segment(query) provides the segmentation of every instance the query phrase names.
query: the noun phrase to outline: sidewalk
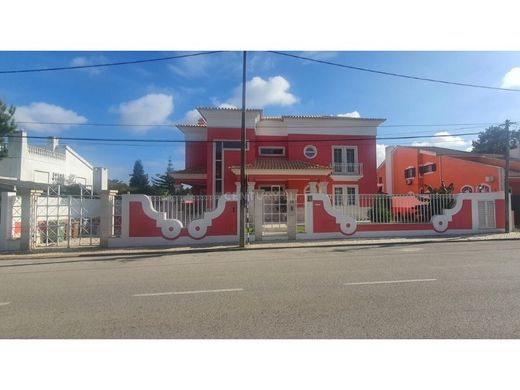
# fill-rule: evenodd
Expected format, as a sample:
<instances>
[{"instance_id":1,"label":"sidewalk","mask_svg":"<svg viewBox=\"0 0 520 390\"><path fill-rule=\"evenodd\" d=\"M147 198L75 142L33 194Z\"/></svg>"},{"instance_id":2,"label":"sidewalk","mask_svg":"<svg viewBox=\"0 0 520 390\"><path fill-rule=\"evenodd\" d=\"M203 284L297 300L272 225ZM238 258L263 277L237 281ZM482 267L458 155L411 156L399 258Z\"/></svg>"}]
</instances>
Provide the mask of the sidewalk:
<instances>
[{"instance_id":1,"label":"sidewalk","mask_svg":"<svg viewBox=\"0 0 520 390\"><path fill-rule=\"evenodd\" d=\"M447 242L457 242L492 241L503 240L520 240L520 232L483 234L467 236L420 237L396 238L397 237L387 238L347 239L300 241L280 241L258 242L252 243L243 250L236 245L205 245L186 247L165 247L119 248L110 249L96 247L74 248L70 249L62 248L39 249L30 253L12 253L6 252L0 253L0 261L17 260L35 260L40 259L51 260L77 258L89 258L118 256L159 255L176 255L186 253L207 253L219 251L254 250L284 249L312 247L360 246L400 245Z\"/></svg>"}]
</instances>

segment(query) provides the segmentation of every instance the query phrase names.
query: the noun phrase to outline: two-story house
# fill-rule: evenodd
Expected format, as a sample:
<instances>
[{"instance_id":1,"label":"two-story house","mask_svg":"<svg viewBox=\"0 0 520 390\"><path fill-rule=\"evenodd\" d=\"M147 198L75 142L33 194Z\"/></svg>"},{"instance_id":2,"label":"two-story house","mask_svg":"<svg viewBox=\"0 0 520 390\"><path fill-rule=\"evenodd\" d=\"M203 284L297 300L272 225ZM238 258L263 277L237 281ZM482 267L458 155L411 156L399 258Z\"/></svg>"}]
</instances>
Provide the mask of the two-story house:
<instances>
[{"instance_id":1,"label":"two-story house","mask_svg":"<svg viewBox=\"0 0 520 390\"><path fill-rule=\"evenodd\" d=\"M256 189L275 191L294 189L301 193L308 191L309 185L315 183L321 192L338 195L370 194L377 192L376 165L376 140L377 128L385 119L324 116L287 115L274 117L264 116L262 110L249 108L246 112L246 172L249 190ZM176 125L186 137L185 170L172 172L173 177L181 183L192 186L192 193L214 195L236 192L240 174L241 109L227 108L197 108L202 118L197 125Z\"/></svg>"}]
</instances>

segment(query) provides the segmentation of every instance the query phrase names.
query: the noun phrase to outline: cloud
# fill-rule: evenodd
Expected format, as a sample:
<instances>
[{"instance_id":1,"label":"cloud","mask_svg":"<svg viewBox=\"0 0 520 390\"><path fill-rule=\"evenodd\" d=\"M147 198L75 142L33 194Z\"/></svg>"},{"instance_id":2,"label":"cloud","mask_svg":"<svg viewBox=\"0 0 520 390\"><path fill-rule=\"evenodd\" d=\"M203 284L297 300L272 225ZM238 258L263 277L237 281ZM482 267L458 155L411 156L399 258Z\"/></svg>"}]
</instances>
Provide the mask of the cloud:
<instances>
[{"instance_id":1,"label":"cloud","mask_svg":"<svg viewBox=\"0 0 520 390\"><path fill-rule=\"evenodd\" d=\"M360 118L360 115L358 111L354 111L352 112L341 114L336 115L339 117L359 118Z\"/></svg>"},{"instance_id":2,"label":"cloud","mask_svg":"<svg viewBox=\"0 0 520 390\"><path fill-rule=\"evenodd\" d=\"M335 58L338 54L337 52L325 51L308 51L300 53L300 56L310 58L317 60L325 61L328 60ZM302 64L307 64L312 63L307 61L302 61Z\"/></svg>"},{"instance_id":3,"label":"cloud","mask_svg":"<svg viewBox=\"0 0 520 390\"><path fill-rule=\"evenodd\" d=\"M419 142L413 142L411 146L431 146L447 148L461 150L467 150L471 145L471 141L464 140L462 137L450 135L450 133L445 131L434 133L435 137L432 137L429 141Z\"/></svg>"},{"instance_id":4,"label":"cloud","mask_svg":"<svg viewBox=\"0 0 520 390\"><path fill-rule=\"evenodd\" d=\"M520 88L520 67L515 67L505 74L502 80L501 88Z\"/></svg>"},{"instance_id":5,"label":"cloud","mask_svg":"<svg viewBox=\"0 0 520 390\"><path fill-rule=\"evenodd\" d=\"M237 106L230 104L226 103L225 103L218 104L218 107L221 108L229 108L234 109L238 108Z\"/></svg>"},{"instance_id":6,"label":"cloud","mask_svg":"<svg viewBox=\"0 0 520 390\"><path fill-rule=\"evenodd\" d=\"M202 117L201 116L197 109L193 109L193 110L188 111L185 115L182 121L182 123L189 124L197 124L198 120Z\"/></svg>"},{"instance_id":7,"label":"cloud","mask_svg":"<svg viewBox=\"0 0 520 390\"><path fill-rule=\"evenodd\" d=\"M177 60L175 64L169 64L168 67L172 72L182 77L189 78L205 77L209 75L209 68L212 63L208 56L197 56L193 57L188 57Z\"/></svg>"},{"instance_id":8,"label":"cloud","mask_svg":"<svg viewBox=\"0 0 520 390\"><path fill-rule=\"evenodd\" d=\"M140 130L146 130L156 125L167 124L169 115L173 112L174 106L173 98L171 95L161 94L154 94L152 93L131 101L121 103L114 111L119 113L121 122L129 124L150 124L151 126L137 128Z\"/></svg>"},{"instance_id":9,"label":"cloud","mask_svg":"<svg viewBox=\"0 0 520 390\"><path fill-rule=\"evenodd\" d=\"M273 105L288 106L296 103L300 100L289 92L290 84L286 79L281 76L277 76L271 77L265 80L260 77L256 76L246 82L246 101L247 107L258 108L262 108L269 105ZM237 107L241 105L241 96L242 90L240 86L235 89L233 96L225 103L227 103Z\"/></svg>"},{"instance_id":10,"label":"cloud","mask_svg":"<svg viewBox=\"0 0 520 390\"><path fill-rule=\"evenodd\" d=\"M72 59L70 63L71 66L85 66L98 64L105 63L109 62L107 58L103 56L80 56ZM98 74L102 72L105 68L100 67L98 68L88 68L82 69L91 74Z\"/></svg>"},{"instance_id":11,"label":"cloud","mask_svg":"<svg viewBox=\"0 0 520 390\"><path fill-rule=\"evenodd\" d=\"M58 123L67 123L65 124L45 124L23 123L19 123L19 127L25 129L39 132L52 131L59 131L67 129L77 124L82 124L87 123L87 118L83 116L79 115L75 112L56 105L40 102L35 102L25 106L18 106L15 113L15 120L18 122L35 122Z\"/></svg>"},{"instance_id":12,"label":"cloud","mask_svg":"<svg viewBox=\"0 0 520 390\"><path fill-rule=\"evenodd\" d=\"M379 166L385 159L385 152L387 145L383 144L377 144L376 147L376 153L377 157L376 162L377 160L377 166Z\"/></svg>"}]
</instances>

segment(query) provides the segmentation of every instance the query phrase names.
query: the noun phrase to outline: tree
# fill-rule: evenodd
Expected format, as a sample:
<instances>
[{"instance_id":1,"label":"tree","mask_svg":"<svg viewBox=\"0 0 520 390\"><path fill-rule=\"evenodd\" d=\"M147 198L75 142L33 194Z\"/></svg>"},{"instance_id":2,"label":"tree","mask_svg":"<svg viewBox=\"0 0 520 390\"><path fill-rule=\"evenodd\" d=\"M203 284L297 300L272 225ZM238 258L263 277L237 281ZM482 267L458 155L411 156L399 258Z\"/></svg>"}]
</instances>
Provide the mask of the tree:
<instances>
[{"instance_id":1,"label":"tree","mask_svg":"<svg viewBox=\"0 0 520 390\"><path fill-rule=\"evenodd\" d=\"M14 118L15 110L16 110L14 106L9 107L0 99L0 159L7 155L7 150L4 141L4 137L8 136L15 132L17 129Z\"/></svg>"},{"instance_id":2,"label":"tree","mask_svg":"<svg viewBox=\"0 0 520 390\"><path fill-rule=\"evenodd\" d=\"M109 190L117 190L119 194L124 194L130 192L130 188L128 184L121 180L115 179L109 179L108 182L108 186Z\"/></svg>"},{"instance_id":3,"label":"tree","mask_svg":"<svg viewBox=\"0 0 520 390\"><path fill-rule=\"evenodd\" d=\"M506 137L505 129L501 126L490 126L480 133L477 140L472 142L473 152L493 154L505 154L505 135ZM510 130L510 147L515 148L520 142L520 134L518 130Z\"/></svg>"},{"instance_id":4,"label":"tree","mask_svg":"<svg viewBox=\"0 0 520 390\"><path fill-rule=\"evenodd\" d=\"M171 172L173 172L173 167L171 157L168 160L167 168L164 174L157 174L156 177L151 179L153 186L153 192L157 195L174 195L176 192L175 183L175 179L171 176Z\"/></svg>"},{"instance_id":5,"label":"tree","mask_svg":"<svg viewBox=\"0 0 520 390\"><path fill-rule=\"evenodd\" d=\"M148 176L144 171L144 168L141 160L136 160L133 168L133 172L130 176L129 184L131 193L146 194L149 192L150 188Z\"/></svg>"}]
</instances>

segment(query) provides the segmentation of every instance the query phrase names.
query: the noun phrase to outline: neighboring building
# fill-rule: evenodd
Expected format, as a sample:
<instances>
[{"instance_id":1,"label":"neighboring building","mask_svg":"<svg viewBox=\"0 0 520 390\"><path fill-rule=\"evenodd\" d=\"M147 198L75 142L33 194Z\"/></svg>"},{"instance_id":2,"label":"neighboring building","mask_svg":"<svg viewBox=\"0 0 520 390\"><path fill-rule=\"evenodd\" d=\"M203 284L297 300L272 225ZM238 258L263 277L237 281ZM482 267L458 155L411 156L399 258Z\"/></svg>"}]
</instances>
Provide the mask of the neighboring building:
<instances>
[{"instance_id":1,"label":"neighboring building","mask_svg":"<svg viewBox=\"0 0 520 390\"><path fill-rule=\"evenodd\" d=\"M332 116L295 116L265 117L262 110L248 109L246 113L246 133L247 137L246 170L249 190L260 189L271 191L294 189L301 193L308 191L310 183L316 183L321 192L339 195L368 194L376 192L376 141L377 127L386 119L336 117ZM197 108L202 117L198 125L176 125L186 136L185 169L173 172L172 176L179 182L192 186L192 193L214 195L236 192L240 174L241 109L223 108Z\"/></svg>"},{"instance_id":2,"label":"neighboring building","mask_svg":"<svg viewBox=\"0 0 520 390\"><path fill-rule=\"evenodd\" d=\"M482 192L503 191L503 180L505 162L503 156L460 151L445 148L435 147L389 146L386 150L385 161L377 168L378 180L378 185L381 191L392 194L413 193L422 193L427 185L437 188L443 182L447 185L454 183L454 192ZM510 189L513 194L520 195L520 159L512 157L510 163Z\"/></svg>"},{"instance_id":3,"label":"neighboring building","mask_svg":"<svg viewBox=\"0 0 520 390\"><path fill-rule=\"evenodd\" d=\"M20 131L9 137L7 147L8 153L6 157L0 160L0 179L3 184L22 185L26 187L34 186L40 188L44 185L53 184L81 184L87 186L92 186L93 190L97 193L108 188L108 174L106 168L94 167L69 146L60 144L57 138L50 136L46 145L34 145L28 144L26 132Z\"/></svg>"}]
</instances>

